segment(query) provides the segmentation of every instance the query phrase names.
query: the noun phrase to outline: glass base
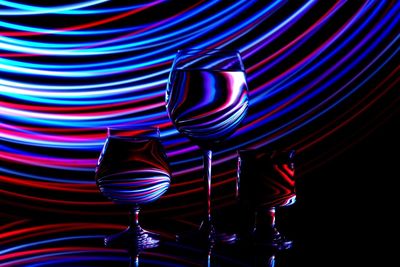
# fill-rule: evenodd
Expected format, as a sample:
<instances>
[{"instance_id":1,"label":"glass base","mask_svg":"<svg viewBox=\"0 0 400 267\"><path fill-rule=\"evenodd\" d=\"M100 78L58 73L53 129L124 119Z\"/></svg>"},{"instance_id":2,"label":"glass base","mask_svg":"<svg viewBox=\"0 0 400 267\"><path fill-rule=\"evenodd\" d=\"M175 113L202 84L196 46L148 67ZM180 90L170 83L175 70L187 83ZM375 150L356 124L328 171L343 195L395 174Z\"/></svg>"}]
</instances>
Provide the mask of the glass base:
<instances>
[{"instance_id":1,"label":"glass base","mask_svg":"<svg viewBox=\"0 0 400 267\"><path fill-rule=\"evenodd\" d=\"M275 227L270 230L266 231L254 231L252 238L254 242L260 245L270 246L276 249L281 250L285 250L291 248L293 245L293 241L288 239L284 236L283 236Z\"/></svg>"},{"instance_id":2,"label":"glass base","mask_svg":"<svg viewBox=\"0 0 400 267\"><path fill-rule=\"evenodd\" d=\"M235 243L238 239L237 233L222 233L217 231L212 223L203 221L198 229L192 231L186 232L176 235L176 240L179 242L194 244L209 244L211 245L216 243L231 244Z\"/></svg>"},{"instance_id":3,"label":"glass base","mask_svg":"<svg viewBox=\"0 0 400 267\"><path fill-rule=\"evenodd\" d=\"M276 226L275 215L276 211L276 207L259 207L255 215L255 222L254 227L251 234L250 239L257 244L264 246L269 246L275 249L282 250L288 249L292 247L293 241L289 240L283 235L279 232Z\"/></svg>"},{"instance_id":4,"label":"glass base","mask_svg":"<svg viewBox=\"0 0 400 267\"><path fill-rule=\"evenodd\" d=\"M140 251L145 249L154 248L158 246L160 241L159 234L142 229L140 226L132 228L131 226L122 232L109 236L104 239L104 244L106 247L119 248L126 248L133 251Z\"/></svg>"}]
</instances>

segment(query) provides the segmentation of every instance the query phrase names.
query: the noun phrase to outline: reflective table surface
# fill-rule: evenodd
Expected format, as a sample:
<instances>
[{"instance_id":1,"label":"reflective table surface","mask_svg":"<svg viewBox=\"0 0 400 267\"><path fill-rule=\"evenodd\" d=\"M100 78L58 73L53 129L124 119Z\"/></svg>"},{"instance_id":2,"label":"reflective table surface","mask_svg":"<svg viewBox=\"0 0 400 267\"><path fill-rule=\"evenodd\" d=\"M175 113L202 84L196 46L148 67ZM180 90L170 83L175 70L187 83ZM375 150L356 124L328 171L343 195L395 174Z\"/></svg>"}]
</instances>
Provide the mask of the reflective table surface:
<instances>
[{"instance_id":1,"label":"reflective table surface","mask_svg":"<svg viewBox=\"0 0 400 267\"><path fill-rule=\"evenodd\" d=\"M246 241L239 241L233 244L218 244L212 245L196 243L196 241L188 243L179 242L175 241L175 233L169 230L178 227L182 230L187 222L182 222L170 220L160 223L169 231L159 232L163 240L158 247L139 251L120 247L108 248L104 246L104 237L120 231L125 228L124 224L96 222L41 222L30 220L12 220L1 224L0 229L0 267L33 266L267 266L301 266L296 257L296 246L289 250L283 251L278 251L263 245L256 245Z\"/></svg>"}]
</instances>

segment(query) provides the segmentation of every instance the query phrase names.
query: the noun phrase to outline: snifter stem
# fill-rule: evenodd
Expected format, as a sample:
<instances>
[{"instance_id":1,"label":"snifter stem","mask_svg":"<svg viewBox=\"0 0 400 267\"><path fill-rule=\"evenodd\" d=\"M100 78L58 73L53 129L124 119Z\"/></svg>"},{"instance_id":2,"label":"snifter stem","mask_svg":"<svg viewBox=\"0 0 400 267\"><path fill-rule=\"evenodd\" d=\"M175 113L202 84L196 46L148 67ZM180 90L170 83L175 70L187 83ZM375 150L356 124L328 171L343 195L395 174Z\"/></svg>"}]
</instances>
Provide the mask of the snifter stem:
<instances>
[{"instance_id":1,"label":"snifter stem","mask_svg":"<svg viewBox=\"0 0 400 267\"><path fill-rule=\"evenodd\" d=\"M140 227L139 224L139 216L140 208L138 206L134 206L131 210L129 216L129 226L131 230L134 230L135 228Z\"/></svg>"}]
</instances>

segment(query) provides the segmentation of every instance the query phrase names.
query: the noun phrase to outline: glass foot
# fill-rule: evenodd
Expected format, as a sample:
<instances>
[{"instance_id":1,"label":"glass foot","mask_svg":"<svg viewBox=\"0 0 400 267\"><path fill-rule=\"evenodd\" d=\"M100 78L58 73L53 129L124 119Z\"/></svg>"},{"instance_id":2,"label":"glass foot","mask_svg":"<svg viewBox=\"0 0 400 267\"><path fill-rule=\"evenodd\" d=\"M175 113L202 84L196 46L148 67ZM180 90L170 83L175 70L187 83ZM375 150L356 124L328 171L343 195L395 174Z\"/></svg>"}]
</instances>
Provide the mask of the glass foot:
<instances>
[{"instance_id":1,"label":"glass foot","mask_svg":"<svg viewBox=\"0 0 400 267\"><path fill-rule=\"evenodd\" d=\"M153 248L158 246L160 241L159 234L145 230L139 226L132 229L133 228L128 228L122 232L109 236L104 239L104 244L106 247L119 248L127 248L131 250L138 251L146 249Z\"/></svg>"},{"instance_id":2,"label":"glass foot","mask_svg":"<svg viewBox=\"0 0 400 267\"><path fill-rule=\"evenodd\" d=\"M176 235L176 240L179 242L195 244L213 244L218 243L231 244L235 243L238 239L237 234L233 233L222 233L217 231L212 223L203 221L199 228L196 230L186 232Z\"/></svg>"},{"instance_id":3,"label":"glass foot","mask_svg":"<svg viewBox=\"0 0 400 267\"><path fill-rule=\"evenodd\" d=\"M283 250L291 248L293 244L293 241L289 240L283 235L279 232L276 226L275 218L275 214L276 208L274 207L260 207L257 212L255 216L255 223L251 238L252 238L255 243L262 245L270 246L274 248L274 249Z\"/></svg>"},{"instance_id":4,"label":"glass foot","mask_svg":"<svg viewBox=\"0 0 400 267\"><path fill-rule=\"evenodd\" d=\"M288 239L279 232L276 228L272 228L270 231L261 233L259 231L255 231L253 234L253 238L255 243L272 247L279 250L285 250L291 248L293 244L293 241Z\"/></svg>"},{"instance_id":5,"label":"glass foot","mask_svg":"<svg viewBox=\"0 0 400 267\"><path fill-rule=\"evenodd\" d=\"M293 244L293 241L288 239L277 231L278 230L274 229L274 233L272 238L271 245L275 248L279 250L283 250L291 248Z\"/></svg>"}]
</instances>

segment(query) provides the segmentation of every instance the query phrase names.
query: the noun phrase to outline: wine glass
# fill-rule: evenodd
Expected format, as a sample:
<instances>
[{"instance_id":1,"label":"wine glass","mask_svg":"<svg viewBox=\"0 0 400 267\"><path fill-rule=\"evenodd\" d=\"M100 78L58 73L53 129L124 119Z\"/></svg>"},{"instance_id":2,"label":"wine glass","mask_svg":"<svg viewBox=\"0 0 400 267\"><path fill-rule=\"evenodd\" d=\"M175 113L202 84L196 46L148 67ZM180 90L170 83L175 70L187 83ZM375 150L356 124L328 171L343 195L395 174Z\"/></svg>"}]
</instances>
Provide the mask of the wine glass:
<instances>
[{"instance_id":1,"label":"wine glass","mask_svg":"<svg viewBox=\"0 0 400 267\"><path fill-rule=\"evenodd\" d=\"M113 127L115 128L108 128L108 135L99 158L95 176L97 185L101 193L109 199L117 204L126 205L130 210L130 225L125 231L105 238L105 246L119 246L121 245L140 250L146 248L156 247L159 242L158 235L154 233L142 229L139 223L139 217L140 205L146 204L154 201L161 197L169 188L171 175L166 155L160 140L160 133L158 128Z\"/></svg>"},{"instance_id":2,"label":"wine glass","mask_svg":"<svg viewBox=\"0 0 400 267\"><path fill-rule=\"evenodd\" d=\"M248 105L248 91L245 72L239 52L227 50L213 50L188 49L178 51L171 69L166 92L166 106L170 119L179 132L186 136L203 150L205 200L206 204L204 219L200 228L207 240L213 242L219 238L230 239L235 237L221 236L216 234L211 215L211 182L212 150L236 130L247 113Z\"/></svg>"},{"instance_id":3,"label":"wine glass","mask_svg":"<svg viewBox=\"0 0 400 267\"><path fill-rule=\"evenodd\" d=\"M244 224L247 231L251 231L256 241L266 242L279 249L285 249L291 247L292 241L286 239L277 229L275 218L276 209L280 207L287 206L294 204L296 199L295 186L294 150L283 151L263 152L255 150L240 150L238 153L238 164L239 196L241 204L244 209L244 213L249 213L244 217L250 219Z\"/></svg>"}]
</instances>

